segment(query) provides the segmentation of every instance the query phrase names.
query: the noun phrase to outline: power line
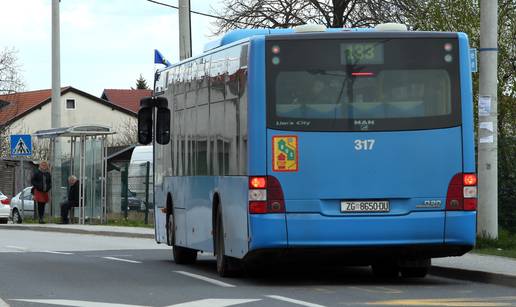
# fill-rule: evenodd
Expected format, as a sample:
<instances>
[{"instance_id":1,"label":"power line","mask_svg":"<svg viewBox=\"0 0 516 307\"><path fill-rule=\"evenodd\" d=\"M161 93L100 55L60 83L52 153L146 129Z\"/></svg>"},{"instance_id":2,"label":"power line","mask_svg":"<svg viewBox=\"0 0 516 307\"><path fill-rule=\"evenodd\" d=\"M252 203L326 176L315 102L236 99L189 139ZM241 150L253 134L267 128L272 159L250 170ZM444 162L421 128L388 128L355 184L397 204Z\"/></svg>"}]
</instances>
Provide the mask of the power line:
<instances>
[{"instance_id":1,"label":"power line","mask_svg":"<svg viewBox=\"0 0 516 307\"><path fill-rule=\"evenodd\" d=\"M225 20L226 21L231 22L231 20L218 16L205 13L192 10L190 10L192 14L193 13L199 15L200 15L217 19ZM180 7L172 5L168 4L153 0L146 0L149 2L165 6L176 9L180 9L178 8Z\"/></svg>"}]
</instances>

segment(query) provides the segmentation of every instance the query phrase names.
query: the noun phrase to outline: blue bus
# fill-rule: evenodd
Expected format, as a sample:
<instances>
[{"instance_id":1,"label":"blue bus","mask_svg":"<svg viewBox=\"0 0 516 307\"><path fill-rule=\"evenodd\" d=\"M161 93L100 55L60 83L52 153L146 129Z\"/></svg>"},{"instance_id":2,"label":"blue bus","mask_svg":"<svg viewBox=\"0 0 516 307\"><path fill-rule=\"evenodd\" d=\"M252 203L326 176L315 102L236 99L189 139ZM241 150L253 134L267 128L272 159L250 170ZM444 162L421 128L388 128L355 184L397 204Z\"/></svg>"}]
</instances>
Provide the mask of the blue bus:
<instances>
[{"instance_id":1,"label":"blue bus","mask_svg":"<svg viewBox=\"0 0 516 307\"><path fill-rule=\"evenodd\" d=\"M477 183L474 147L472 88L468 40L464 33L407 31L402 25L386 24L369 30L332 29L307 25L292 29L258 29L236 30L207 45L203 53L158 71L154 97L144 100L139 115L139 135L141 143L150 143L155 128L155 239L173 247L173 257L178 264L194 263L200 250L216 254L217 271L222 277L238 274L243 266L288 259L301 259L320 256L344 264L371 265L374 274L385 277L425 277L432 258L463 255L474 247L476 233Z\"/></svg>"}]
</instances>

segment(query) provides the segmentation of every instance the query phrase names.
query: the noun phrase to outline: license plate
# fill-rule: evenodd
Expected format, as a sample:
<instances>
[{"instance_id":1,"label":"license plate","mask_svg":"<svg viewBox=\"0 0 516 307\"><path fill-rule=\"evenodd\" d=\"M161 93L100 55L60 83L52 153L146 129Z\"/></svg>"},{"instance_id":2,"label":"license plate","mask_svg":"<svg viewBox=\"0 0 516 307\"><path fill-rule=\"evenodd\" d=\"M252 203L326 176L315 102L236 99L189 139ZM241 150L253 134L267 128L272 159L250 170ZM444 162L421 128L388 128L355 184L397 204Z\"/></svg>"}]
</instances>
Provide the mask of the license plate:
<instances>
[{"instance_id":1,"label":"license plate","mask_svg":"<svg viewBox=\"0 0 516 307\"><path fill-rule=\"evenodd\" d=\"M351 212L389 212L390 208L389 201L341 201L341 212L346 212L344 213Z\"/></svg>"}]
</instances>

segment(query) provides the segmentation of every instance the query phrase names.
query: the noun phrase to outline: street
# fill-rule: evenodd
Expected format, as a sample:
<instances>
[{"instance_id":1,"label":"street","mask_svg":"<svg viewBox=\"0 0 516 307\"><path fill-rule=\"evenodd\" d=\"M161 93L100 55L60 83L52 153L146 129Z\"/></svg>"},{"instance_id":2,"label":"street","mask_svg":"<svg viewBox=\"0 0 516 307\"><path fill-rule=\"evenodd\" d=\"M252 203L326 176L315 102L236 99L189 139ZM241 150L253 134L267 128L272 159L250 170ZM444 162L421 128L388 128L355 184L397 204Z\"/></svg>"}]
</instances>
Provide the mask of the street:
<instances>
[{"instance_id":1,"label":"street","mask_svg":"<svg viewBox=\"0 0 516 307\"><path fill-rule=\"evenodd\" d=\"M2 229L0 237L0 306L213 306L371 306L516 306L516 297L514 288L442 278L431 275L424 279L377 280L367 268L339 268L309 265L286 268L280 272L267 272L264 276L221 279L216 274L214 256L200 254L197 264L189 266L176 265L172 260L170 248L156 244L150 239L128 238Z\"/></svg>"}]
</instances>

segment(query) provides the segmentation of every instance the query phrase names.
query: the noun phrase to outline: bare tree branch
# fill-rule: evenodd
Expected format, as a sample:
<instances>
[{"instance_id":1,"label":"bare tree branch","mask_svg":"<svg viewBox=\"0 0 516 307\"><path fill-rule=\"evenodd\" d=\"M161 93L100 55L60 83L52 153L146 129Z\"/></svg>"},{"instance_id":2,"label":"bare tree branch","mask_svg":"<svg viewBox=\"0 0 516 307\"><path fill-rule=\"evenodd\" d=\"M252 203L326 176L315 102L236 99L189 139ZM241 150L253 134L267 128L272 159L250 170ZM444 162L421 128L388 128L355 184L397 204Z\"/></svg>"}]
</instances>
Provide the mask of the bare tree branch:
<instances>
[{"instance_id":1,"label":"bare tree branch","mask_svg":"<svg viewBox=\"0 0 516 307\"><path fill-rule=\"evenodd\" d=\"M14 49L5 48L4 50L0 51L0 94L9 94L17 92L23 90L24 86L24 83L20 74L21 66L18 62L17 55L17 51Z\"/></svg>"}]
</instances>

